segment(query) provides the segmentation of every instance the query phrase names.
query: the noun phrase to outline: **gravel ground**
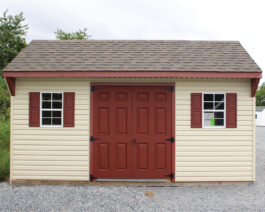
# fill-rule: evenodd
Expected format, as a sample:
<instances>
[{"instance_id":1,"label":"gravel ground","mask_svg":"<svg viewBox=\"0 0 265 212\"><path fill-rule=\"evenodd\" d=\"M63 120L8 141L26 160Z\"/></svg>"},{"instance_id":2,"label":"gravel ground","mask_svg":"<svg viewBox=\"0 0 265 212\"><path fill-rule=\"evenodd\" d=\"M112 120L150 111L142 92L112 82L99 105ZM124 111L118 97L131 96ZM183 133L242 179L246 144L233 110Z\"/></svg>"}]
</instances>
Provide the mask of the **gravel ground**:
<instances>
[{"instance_id":1,"label":"gravel ground","mask_svg":"<svg viewBox=\"0 0 265 212\"><path fill-rule=\"evenodd\" d=\"M265 211L265 127L257 127L257 179L255 183L247 186L215 186L193 187L134 187L92 186L10 186L6 183L0 183L0 211L94 211L205 211ZM154 197L148 197L143 193L147 190L153 190Z\"/></svg>"}]
</instances>

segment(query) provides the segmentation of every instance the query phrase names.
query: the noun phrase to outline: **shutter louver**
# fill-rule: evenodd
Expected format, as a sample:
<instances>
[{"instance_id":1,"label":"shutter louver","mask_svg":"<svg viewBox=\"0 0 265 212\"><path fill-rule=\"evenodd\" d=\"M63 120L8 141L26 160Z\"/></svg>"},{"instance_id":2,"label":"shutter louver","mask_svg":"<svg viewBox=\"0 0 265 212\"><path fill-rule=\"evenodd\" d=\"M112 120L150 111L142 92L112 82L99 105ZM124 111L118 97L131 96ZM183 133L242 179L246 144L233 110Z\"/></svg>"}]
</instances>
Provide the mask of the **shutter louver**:
<instances>
[{"instance_id":1,"label":"shutter louver","mask_svg":"<svg viewBox=\"0 0 265 212\"><path fill-rule=\"evenodd\" d=\"M202 93L191 93L191 128L202 128Z\"/></svg>"},{"instance_id":2,"label":"shutter louver","mask_svg":"<svg viewBox=\"0 0 265 212\"><path fill-rule=\"evenodd\" d=\"M235 93L227 93L226 96L226 128L236 128L237 126L237 94Z\"/></svg>"},{"instance_id":3,"label":"shutter louver","mask_svg":"<svg viewBox=\"0 0 265 212\"><path fill-rule=\"evenodd\" d=\"M30 92L29 95L29 126L32 127L40 127L40 92Z\"/></svg>"},{"instance_id":4,"label":"shutter louver","mask_svg":"<svg viewBox=\"0 0 265 212\"><path fill-rule=\"evenodd\" d=\"M74 127L75 117L75 93L73 92L64 92L64 127Z\"/></svg>"}]
</instances>

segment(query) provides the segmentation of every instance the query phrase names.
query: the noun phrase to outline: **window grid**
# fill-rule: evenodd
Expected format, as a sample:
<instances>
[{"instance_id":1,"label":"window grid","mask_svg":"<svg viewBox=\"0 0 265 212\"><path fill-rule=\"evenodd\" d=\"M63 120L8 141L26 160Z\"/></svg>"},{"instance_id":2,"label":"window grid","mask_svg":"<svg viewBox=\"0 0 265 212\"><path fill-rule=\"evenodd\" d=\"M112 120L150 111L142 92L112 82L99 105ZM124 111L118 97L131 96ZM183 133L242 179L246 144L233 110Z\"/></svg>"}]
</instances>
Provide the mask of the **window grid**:
<instances>
[{"instance_id":1,"label":"window grid","mask_svg":"<svg viewBox=\"0 0 265 212\"><path fill-rule=\"evenodd\" d=\"M63 104L64 100L63 97L63 92L40 92L40 97L41 95L40 102L40 126L43 127L62 127L63 125ZM46 125L42 123L44 118L42 114L43 111L49 111L51 112L51 116L50 117L46 117L51 119L51 125ZM56 108L52 108L52 103L54 102L58 102L62 103L62 107L60 109ZM60 100L53 100L53 96L52 94L56 94L61 94L62 95L62 99ZM42 105L43 102L51 102L51 108L43 108ZM52 122L53 119L61 119L61 124L59 125L53 125ZM43 100L43 94L51 94L51 98L51 100ZM53 111L60 111L61 113L61 117L53 117Z\"/></svg>"},{"instance_id":2,"label":"window grid","mask_svg":"<svg viewBox=\"0 0 265 212\"><path fill-rule=\"evenodd\" d=\"M202 105L202 116L203 128L225 128L226 126L226 112L225 114L226 108L226 98L225 93L203 93L202 96L203 96ZM206 112L213 112L211 113L219 112L223 112L223 118L213 118L219 120L223 120L223 126L205 126L205 122L204 117ZM224 103L224 109L220 109L216 110L215 107L215 103ZM205 95L206 94L213 95L213 101L204 101ZM213 103L213 109L204 109L204 103ZM225 96L224 97L223 101L215 101L215 95L219 95L217 94L221 95Z\"/></svg>"}]
</instances>

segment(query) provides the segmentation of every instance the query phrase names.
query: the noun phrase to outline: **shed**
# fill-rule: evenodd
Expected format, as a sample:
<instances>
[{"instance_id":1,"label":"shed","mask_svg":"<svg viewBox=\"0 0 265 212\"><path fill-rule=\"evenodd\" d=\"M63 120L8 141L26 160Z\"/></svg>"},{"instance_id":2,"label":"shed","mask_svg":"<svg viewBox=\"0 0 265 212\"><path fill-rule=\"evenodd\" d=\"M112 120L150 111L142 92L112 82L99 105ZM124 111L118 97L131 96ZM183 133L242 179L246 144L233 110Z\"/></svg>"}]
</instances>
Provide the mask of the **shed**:
<instances>
[{"instance_id":1,"label":"shed","mask_svg":"<svg viewBox=\"0 0 265 212\"><path fill-rule=\"evenodd\" d=\"M232 41L120 40L90 40L86 41L34 40L5 68L3 73L11 94L11 149L10 183L27 183L41 180L79 182L117 180L129 181L134 180L169 180L177 182L255 181L255 94L261 74L260 69L239 42Z\"/></svg>"},{"instance_id":2,"label":"shed","mask_svg":"<svg viewBox=\"0 0 265 212\"><path fill-rule=\"evenodd\" d=\"M256 126L265 126L265 106L256 106L256 118L255 116L256 120Z\"/></svg>"}]
</instances>

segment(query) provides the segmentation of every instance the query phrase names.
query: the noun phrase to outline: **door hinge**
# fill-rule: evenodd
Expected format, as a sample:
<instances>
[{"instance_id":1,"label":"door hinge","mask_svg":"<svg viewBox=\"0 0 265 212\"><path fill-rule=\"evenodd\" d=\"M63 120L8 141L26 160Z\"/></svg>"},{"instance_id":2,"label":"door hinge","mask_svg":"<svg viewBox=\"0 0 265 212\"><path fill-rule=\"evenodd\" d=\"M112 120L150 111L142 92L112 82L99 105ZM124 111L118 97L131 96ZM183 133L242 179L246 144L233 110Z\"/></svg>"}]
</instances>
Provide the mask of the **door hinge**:
<instances>
[{"instance_id":1,"label":"door hinge","mask_svg":"<svg viewBox=\"0 0 265 212\"><path fill-rule=\"evenodd\" d=\"M172 173L164 176L169 177L171 178L171 181L174 177L174 174Z\"/></svg>"},{"instance_id":2,"label":"door hinge","mask_svg":"<svg viewBox=\"0 0 265 212\"><path fill-rule=\"evenodd\" d=\"M92 142L98 140L100 139L98 138L96 138L92 136L90 138L91 143Z\"/></svg>"},{"instance_id":3,"label":"door hinge","mask_svg":"<svg viewBox=\"0 0 265 212\"><path fill-rule=\"evenodd\" d=\"M91 86L91 90L92 92L99 89L100 88L97 88L93 86Z\"/></svg>"},{"instance_id":4,"label":"door hinge","mask_svg":"<svg viewBox=\"0 0 265 212\"><path fill-rule=\"evenodd\" d=\"M175 139L176 138L172 137L168 139L165 139L165 141L171 141L169 142L174 143Z\"/></svg>"},{"instance_id":5,"label":"door hinge","mask_svg":"<svg viewBox=\"0 0 265 212\"><path fill-rule=\"evenodd\" d=\"M174 86L171 86L165 89L172 91L171 92L175 91L174 90Z\"/></svg>"},{"instance_id":6,"label":"door hinge","mask_svg":"<svg viewBox=\"0 0 265 212\"><path fill-rule=\"evenodd\" d=\"M94 181L94 180L98 179L98 177L94 177L91 173L90 175L90 181Z\"/></svg>"}]
</instances>

